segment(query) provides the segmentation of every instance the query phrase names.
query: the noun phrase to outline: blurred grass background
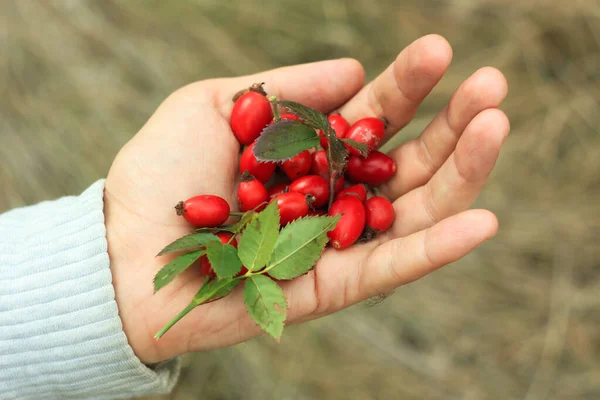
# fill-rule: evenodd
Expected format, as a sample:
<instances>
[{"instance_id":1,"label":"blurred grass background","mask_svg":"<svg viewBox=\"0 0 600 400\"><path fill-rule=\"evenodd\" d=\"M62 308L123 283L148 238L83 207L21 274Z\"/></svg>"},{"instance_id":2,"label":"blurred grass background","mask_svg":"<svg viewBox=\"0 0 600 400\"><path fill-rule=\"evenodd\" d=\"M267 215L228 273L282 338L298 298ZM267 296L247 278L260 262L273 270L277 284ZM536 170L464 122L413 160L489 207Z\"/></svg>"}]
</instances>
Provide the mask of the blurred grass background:
<instances>
[{"instance_id":1,"label":"blurred grass background","mask_svg":"<svg viewBox=\"0 0 600 400\"><path fill-rule=\"evenodd\" d=\"M389 64L403 47L428 32L443 34L455 48L452 69L422 107L414 122L398 136L398 142L415 136L446 103L454 89L475 70L487 64L502 69L509 79L510 95L504 106L513 128L494 173L475 206L492 209L500 218L499 236L463 260L420 281L401 288L383 302L358 305L337 315L288 329L280 346L263 337L231 348L187 356L180 383L171 395L154 399L600 399L600 106L600 5L597 1L423 0L385 1L351 0L303 1L287 0L249 1L0 0L0 211L82 191L95 180L105 176L118 150L140 127L169 93L193 80L245 74L280 66L337 57L355 57L365 65L370 79Z\"/></svg>"}]
</instances>

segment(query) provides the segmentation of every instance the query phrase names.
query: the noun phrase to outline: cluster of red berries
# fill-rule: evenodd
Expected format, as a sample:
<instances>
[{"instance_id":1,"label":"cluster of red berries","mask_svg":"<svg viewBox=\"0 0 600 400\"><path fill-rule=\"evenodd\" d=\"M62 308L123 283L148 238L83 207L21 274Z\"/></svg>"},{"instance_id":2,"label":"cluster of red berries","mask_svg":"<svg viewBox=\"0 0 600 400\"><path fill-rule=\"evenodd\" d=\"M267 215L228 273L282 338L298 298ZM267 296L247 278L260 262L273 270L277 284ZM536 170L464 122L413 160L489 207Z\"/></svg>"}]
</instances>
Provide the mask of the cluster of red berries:
<instances>
[{"instance_id":1,"label":"cluster of red berries","mask_svg":"<svg viewBox=\"0 0 600 400\"><path fill-rule=\"evenodd\" d=\"M350 156L344 174L334 183L335 200L327 210L330 194L329 169L327 154L328 139L322 131L318 131L322 149L306 150L281 163L261 162L257 159L253 150L257 139L265 127L274 122L272 105L261 86L254 84L251 88L236 95L230 121L232 131L242 146L246 146L241 155L239 166L241 181L236 192L240 210L244 212L249 210L260 211L270 202L276 201L279 209L281 227L301 217L312 215L342 215L336 227L328 233L331 245L337 249L346 249L362 237L368 239L390 228L395 218L394 208L388 199L380 196L368 197L368 188L372 189L388 181L396 172L396 164L389 156L376 150L384 135L386 123L380 118L363 118L351 125L339 114L329 114L328 120L337 137L341 139L348 139L368 146L369 152L365 158L353 147L346 144ZM205 195L191 198L177 206L178 213L196 227L216 227L224 224L230 215L230 207L225 200L217 196ZM296 114L286 113L280 115L279 119L300 120ZM230 233L218 233L219 238L225 243L232 240ZM211 267L204 255L201 268L208 274ZM235 246L235 237L231 243Z\"/></svg>"}]
</instances>

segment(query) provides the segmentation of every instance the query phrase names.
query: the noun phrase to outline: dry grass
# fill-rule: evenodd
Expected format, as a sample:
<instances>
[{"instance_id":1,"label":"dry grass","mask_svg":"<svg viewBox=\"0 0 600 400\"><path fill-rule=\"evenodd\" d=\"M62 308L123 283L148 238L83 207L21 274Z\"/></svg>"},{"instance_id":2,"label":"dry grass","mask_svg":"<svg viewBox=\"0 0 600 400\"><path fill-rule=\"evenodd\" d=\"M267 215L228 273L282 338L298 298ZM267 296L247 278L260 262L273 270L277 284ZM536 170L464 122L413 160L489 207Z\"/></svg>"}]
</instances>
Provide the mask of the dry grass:
<instances>
[{"instance_id":1,"label":"dry grass","mask_svg":"<svg viewBox=\"0 0 600 400\"><path fill-rule=\"evenodd\" d=\"M163 98L182 84L209 77L244 74L277 66L347 55L361 60L372 77L395 57L398 50L423 34L437 32L447 37L455 48L455 61L448 75L423 106L414 122L399 135L400 140L415 136L448 99L458 84L476 69L487 64L501 68L509 78L511 93L504 107L514 125L495 172L476 205L496 211L502 227L497 237L462 261L419 282L398 289L394 295L376 306L358 305L335 316L288 329L280 346L263 337L231 348L187 357L180 385L170 399L600 399L600 156L600 7L596 1L423 0L233 1L200 0L183 2L83 0L61 1L4 0L0 7L0 89L0 211L80 191L105 174L116 152L140 127Z\"/></svg>"}]
</instances>

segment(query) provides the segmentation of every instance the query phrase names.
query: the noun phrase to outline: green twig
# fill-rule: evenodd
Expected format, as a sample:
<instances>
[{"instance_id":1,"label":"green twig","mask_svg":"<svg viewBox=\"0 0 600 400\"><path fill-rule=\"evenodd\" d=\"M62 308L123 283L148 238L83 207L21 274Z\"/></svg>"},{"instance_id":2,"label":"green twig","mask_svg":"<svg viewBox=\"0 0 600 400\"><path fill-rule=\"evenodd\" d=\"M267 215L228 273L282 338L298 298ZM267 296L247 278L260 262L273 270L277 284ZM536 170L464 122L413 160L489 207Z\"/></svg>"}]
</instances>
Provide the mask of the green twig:
<instances>
[{"instance_id":1,"label":"green twig","mask_svg":"<svg viewBox=\"0 0 600 400\"><path fill-rule=\"evenodd\" d=\"M159 339L171 328L180 320L198 305L195 303L197 302L193 301L183 310L174 318L161 329L154 337L155 339Z\"/></svg>"},{"instance_id":2,"label":"green twig","mask_svg":"<svg viewBox=\"0 0 600 400\"><path fill-rule=\"evenodd\" d=\"M278 99L274 96L271 96L267 99L271 102L271 106L273 114L274 118L273 116L274 121L277 121L281 119L278 107L274 102Z\"/></svg>"}]
</instances>

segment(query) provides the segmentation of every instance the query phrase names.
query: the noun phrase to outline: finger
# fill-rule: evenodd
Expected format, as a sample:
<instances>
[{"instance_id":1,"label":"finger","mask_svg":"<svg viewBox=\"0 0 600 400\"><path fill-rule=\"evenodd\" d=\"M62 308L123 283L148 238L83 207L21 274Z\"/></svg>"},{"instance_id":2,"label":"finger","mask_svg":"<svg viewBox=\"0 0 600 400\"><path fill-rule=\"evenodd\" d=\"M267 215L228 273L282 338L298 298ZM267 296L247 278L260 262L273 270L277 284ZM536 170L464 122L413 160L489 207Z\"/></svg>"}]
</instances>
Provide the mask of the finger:
<instances>
[{"instance_id":1,"label":"finger","mask_svg":"<svg viewBox=\"0 0 600 400\"><path fill-rule=\"evenodd\" d=\"M446 40L438 35L428 35L417 40L402 51L391 65L371 83L366 86L353 98L338 111L350 122L366 117L384 117L388 122L387 134L385 140L410 122L421 103L443 76L450 64L452 57L452 49Z\"/></svg>"},{"instance_id":2,"label":"finger","mask_svg":"<svg viewBox=\"0 0 600 400\"><path fill-rule=\"evenodd\" d=\"M230 114L233 106L232 97L240 90L247 88L257 82L265 82L264 88L267 93L282 100L289 100L299 102L309 107L317 109L325 113L331 112L357 93L364 86L365 74L362 65L354 59L345 58L279 68L244 77L217 79L204 83L215 90L218 107L227 118Z\"/></svg>"},{"instance_id":3,"label":"finger","mask_svg":"<svg viewBox=\"0 0 600 400\"><path fill-rule=\"evenodd\" d=\"M429 227L442 220L469 208L477 198L496 162L503 142L510 131L509 120L503 112L497 109L489 109L480 113L466 128L454 152L426 185L411 191L394 202L394 208L396 212L396 220L391 231L394 236L401 237Z\"/></svg>"},{"instance_id":4,"label":"finger","mask_svg":"<svg viewBox=\"0 0 600 400\"><path fill-rule=\"evenodd\" d=\"M495 235L497 228L497 220L493 214L485 210L471 210L444 221L430 228L403 238L388 240L382 239L380 244L376 241L361 245L356 245L347 250L326 252L315 269L306 275L284 284L290 312L287 323L298 323L324 316L376 295L388 292L399 286L413 281L439 268L464 256L485 241Z\"/></svg>"},{"instance_id":5,"label":"finger","mask_svg":"<svg viewBox=\"0 0 600 400\"><path fill-rule=\"evenodd\" d=\"M429 125L418 138L412 140L393 150L389 154L397 163L397 172L393 178L380 188L384 194L392 199L396 199L409 191L426 183L441 166L454 150L457 143L465 128L478 114L487 109L498 107L506 96L508 91L506 79L501 72L493 68L486 67L477 71L458 88L452 97L448 105Z\"/></svg>"},{"instance_id":6,"label":"finger","mask_svg":"<svg viewBox=\"0 0 600 400\"><path fill-rule=\"evenodd\" d=\"M379 294L388 292L399 286L416 280L440 268L465 256L481 244L495 235L498 227L497 219L492 213L486 210L469 210L445 220L425 230L420 231L406 237L388 241L375 249L365 264L364 269L360 277L359 291L353 296L358 301Z\"/></svg>"}]
</instances>

